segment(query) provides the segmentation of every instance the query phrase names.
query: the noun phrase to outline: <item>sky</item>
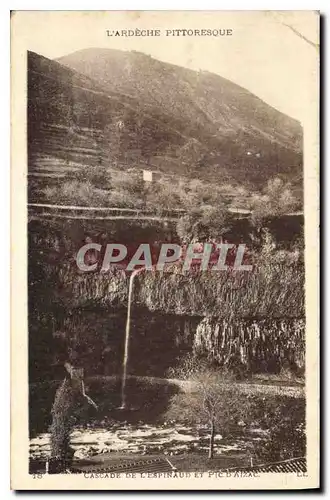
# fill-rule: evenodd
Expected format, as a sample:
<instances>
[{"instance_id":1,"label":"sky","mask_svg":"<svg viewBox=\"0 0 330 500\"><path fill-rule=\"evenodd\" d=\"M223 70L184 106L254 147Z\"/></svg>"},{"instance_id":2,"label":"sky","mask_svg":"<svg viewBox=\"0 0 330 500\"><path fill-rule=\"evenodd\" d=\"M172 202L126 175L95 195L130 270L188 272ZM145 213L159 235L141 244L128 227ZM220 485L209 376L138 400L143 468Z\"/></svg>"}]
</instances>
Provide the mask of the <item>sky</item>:
<instances>
[{"instance_id":1,"label":"sky","mask_svg":"<svg viewBox=\"0 0 330 500\"><path fill-rule=\"evenodd\" d=\"M12 34L19 33L21 46L50 58L56 58L84 48L95 47L140 51L160 60L197 70L206 70L220 75L249 90L269 104L286 114L298 120L303 124L308 118L306 111L311 100L317 99L315 91L318 80L318 50L283 24L290 25L313 43L318 43L318 14L314 11L233 11L203 12L133 11L129 12L109 11L27 11L15 13ZM192 29L232 29L232 36L222 37L167 37L163 35L159 37L107 37L106 30L137 29L161 29L162 33L167 29L181 28Z\"/></svg>"}]
</instances>

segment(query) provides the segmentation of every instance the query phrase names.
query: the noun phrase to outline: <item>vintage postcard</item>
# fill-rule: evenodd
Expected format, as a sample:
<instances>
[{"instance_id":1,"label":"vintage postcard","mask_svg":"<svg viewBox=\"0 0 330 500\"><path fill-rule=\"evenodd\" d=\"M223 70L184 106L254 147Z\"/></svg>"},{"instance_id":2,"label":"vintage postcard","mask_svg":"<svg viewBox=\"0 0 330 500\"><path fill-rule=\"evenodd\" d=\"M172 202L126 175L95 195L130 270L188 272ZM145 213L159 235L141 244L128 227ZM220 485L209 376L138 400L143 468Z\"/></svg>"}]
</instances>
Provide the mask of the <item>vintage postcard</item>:
<instances>
[{"instance_id":1,"label":"vintage postcard","mask_svg":"<svg viewBox=\"0 0 330 500\"><path fill-rule=\"evenodd\" d=\"M319 13L314 11L14 11L11 16L12 154L12 388L11 467L13 489L149 490L306 489L319 487L319 326L318 314L319 132Z\"/></svg>"}]
</instances>

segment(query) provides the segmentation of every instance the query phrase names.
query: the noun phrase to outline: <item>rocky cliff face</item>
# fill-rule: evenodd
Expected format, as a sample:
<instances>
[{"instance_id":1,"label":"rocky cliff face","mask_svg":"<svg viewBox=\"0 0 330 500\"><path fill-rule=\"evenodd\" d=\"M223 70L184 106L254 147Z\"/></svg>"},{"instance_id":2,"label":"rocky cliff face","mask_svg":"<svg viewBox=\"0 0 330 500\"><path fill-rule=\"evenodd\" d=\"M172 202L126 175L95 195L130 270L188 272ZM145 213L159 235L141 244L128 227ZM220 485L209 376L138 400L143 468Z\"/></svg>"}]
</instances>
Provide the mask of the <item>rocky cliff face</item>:
<instances>
[{"instance_id":1,"label":"rocky cliff face","mask_svg":"<svg viewBox=\"0 0 330 500\"><path fill-rule=\"evenodd\" d=\"M304 293L303 270L300 265L273 264L265 264L252 271L223 271L219 272L194 270L184 273L174 265L163 272L157 271L146 271L134 277L133 298L134 303L151 311L180 315L201 316L211 316L230 319L235 318L304 318ZM79 271L74 264L53 268L51 273L58 282L54 291L55 300L67 300L73 307L84 307L94 303L106 307L123 306L127 304L129 276L123 270L113 269L107 272L96 272L88 273Z\"/></svg>"},{"instance_id":2,"label":"rocky cliff face","mask_svg":"<svg viewBox=\"0 0 330 500\"><path fill-rule=\"evenodd\" d=\"M229 368L239 375L244 376L256 373L279 373L282 369L301 375L304 369L305 353L305 332L303 319L262 319L254 320L235 318L231 320L214 317L181 316L149 311L134 304L132 312L128 371L130 375L168 377L168 370L174 367L186 353L193 352L209 364ZM83 309L75 309L59 308L45 311L37 317L31 314L30 340L31 344L31 380L39 380L41 371L45 380L49 371L49 377L54 378L54 366L61 367L67 354L67 346L77 345L80 361L89 375L106 375L121 374L124 349L126 316L126 309L101 308L94 305Z\"/></svg>"},{"instance_id":3,"label":"rocky cliff face","mask_svg":"<svg viewBox=\"0 0 330 500\"><path fill-rule=\"evenodd\" d=\"M302 264L286 262L277 263L269 258L260 263L253 272L199 272L195 270L185 273L173 266L164 272L144 272L135 277L132 300L132 350L134 361L131 367L132 373L163 376L184 352L192 350L212 362L248 372L271 370L277 371L284 367L299 371L303 370L305 346L304 341L304 274ZM97 373L120 372L123 352L128 293L129 275L118 269L112 269L108 272L80 272L75 262L74 252L84 240L86 227L67 226L50 230L47 226L33 223L33 230L30 234L29 257L29 297L31 358L37 368L48 350L51 359L57 347L52 347L54 331L64 332L68 339L78 340L87 348L86 367L94 366ZM130 227L126 235L133 235ZM111 231L116 232L116 228L111 226Z\"/></svg>"},{"instance_id":4,"label":"rocky cliff face","mask_svg":"<svg viewBox=\"0 0 330 500\"><path fill-rule=\"evenodd\" d=\"M193 341L193 348L195 352L221 365L249 372L275 372L283 368L301 372L304 368L305 356L305 327L303 319L276 319L242 320L237 318L230 320L207 317L198 324Z\"/></svg>"},{"instance_id":5,"label":"rocky cliff face","mask_svg":"<svg viewBox=\"0 0 330 500\"><path fill-rule=\"evenodd\" d=\"M289 268L273 274L271 283L267 279L267 270L262 270L260 276L238 278L228 275L221 279L213 274L195 277L172 273L153 273L138 276L134 288L132 303L130 373L141 375L165 376L168 368L173 367L184 353L193 351L211 363L232 368L239 373L279 372L283 367L302 374L304 368L305 346L302 285L299 281L299 273ZM52 347L54 330L63 333L69 342L77 343L84 353L87 370L103 374L120 373L123 354L127 308L128 277L121 270L110 273L78 273L68 266L60 269L52 267L49 275L43 275L43 288L36 294L31 293L30 306L30 335L31 357L38 365L38 348L44 358L46 349L52 357L58 346ZM288 279L288 273L292 273L291 282L283 281Z\"/></svg>"}]
</instances>

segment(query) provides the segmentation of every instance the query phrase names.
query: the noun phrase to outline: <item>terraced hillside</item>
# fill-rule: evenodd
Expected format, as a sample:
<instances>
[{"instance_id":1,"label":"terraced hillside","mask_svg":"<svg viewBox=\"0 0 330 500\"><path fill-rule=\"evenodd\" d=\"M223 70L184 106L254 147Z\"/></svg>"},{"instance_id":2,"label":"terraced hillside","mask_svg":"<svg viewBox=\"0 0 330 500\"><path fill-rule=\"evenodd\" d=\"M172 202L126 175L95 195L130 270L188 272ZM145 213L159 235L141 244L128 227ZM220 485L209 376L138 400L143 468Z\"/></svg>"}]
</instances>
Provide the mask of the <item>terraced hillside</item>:
<instances>
[{"instance_id":1,"label":"terraced hillside","mask_svg":"<svg viewBox=\"0 0 330 500\"><path fill-rule=\"evenodd\" d=\"M301 143L302 133L300 125L294 120L275 110L246 90L216 75L202 72L196 72L157 61L143 54L95 49L72 54L55 62L31 52L28 56L28 134L29 172L32 184L30 194L38 182L57 182L56 178L69 177L88 165L97 168L139 169L146 168L189 179L196 178L204 181L248 187L263 186L270 178L277 176L291 182L297 191L301 193L302 169Z\"/></svg>"}]
</instances>

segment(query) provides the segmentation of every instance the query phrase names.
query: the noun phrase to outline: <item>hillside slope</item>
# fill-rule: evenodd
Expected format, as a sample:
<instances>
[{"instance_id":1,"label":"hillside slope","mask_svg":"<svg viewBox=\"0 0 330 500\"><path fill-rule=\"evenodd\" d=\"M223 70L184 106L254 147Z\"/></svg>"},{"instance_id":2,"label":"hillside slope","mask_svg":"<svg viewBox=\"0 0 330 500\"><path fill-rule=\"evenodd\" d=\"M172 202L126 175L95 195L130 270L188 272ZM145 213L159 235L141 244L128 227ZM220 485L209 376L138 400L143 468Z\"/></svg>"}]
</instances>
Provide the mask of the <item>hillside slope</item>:
<instances>
[{"instance_id":1,"label":"hillside slope","mask_svg":"<svg viewBox=\"0 0 330 500\"><path fill-rule=\"evenodd\" d=\"M86 49L53 61L30 52L28 58L28 85L29 161L30 173L65 176L69 170L79 169L81 165L90 165L149 168L171 174L213 182L230 183L234 185L261 187L272 177L279 176L300 188L302 180L301 127L297 122L274 109L246 90L219 76L205 72L197 72L158 61L144 54L103 49Z\"/></svg>"},{"instance_id":2,"label":"hillside slope","mask_svg":"<svg viewBox=\"0 0 330 500\"><path fill-rule=\"evenodd\" d=\"M207 146L208 153L212 158L207 161L217 165L219 171L230 168L244 174L244 167L249 171L246 175L246 180L256 175L251 169L259 173L272 174L283 173L293 178L300 170L294 168L301 164L302 130L298 122L279 112L245 89L217 75L202 71L198 72L159 61L141 53L135 52L125 52L108 49L85 49L58 59L61 63L96 80L109 91L116 91L139 100L139 105L142 110L158 108L172 119L173 127L185 135ZM199 148L191 140L185 143L185 149ZM232 172L233 176L238 179L237 172Z\"/></svg>"}]
</instances>

